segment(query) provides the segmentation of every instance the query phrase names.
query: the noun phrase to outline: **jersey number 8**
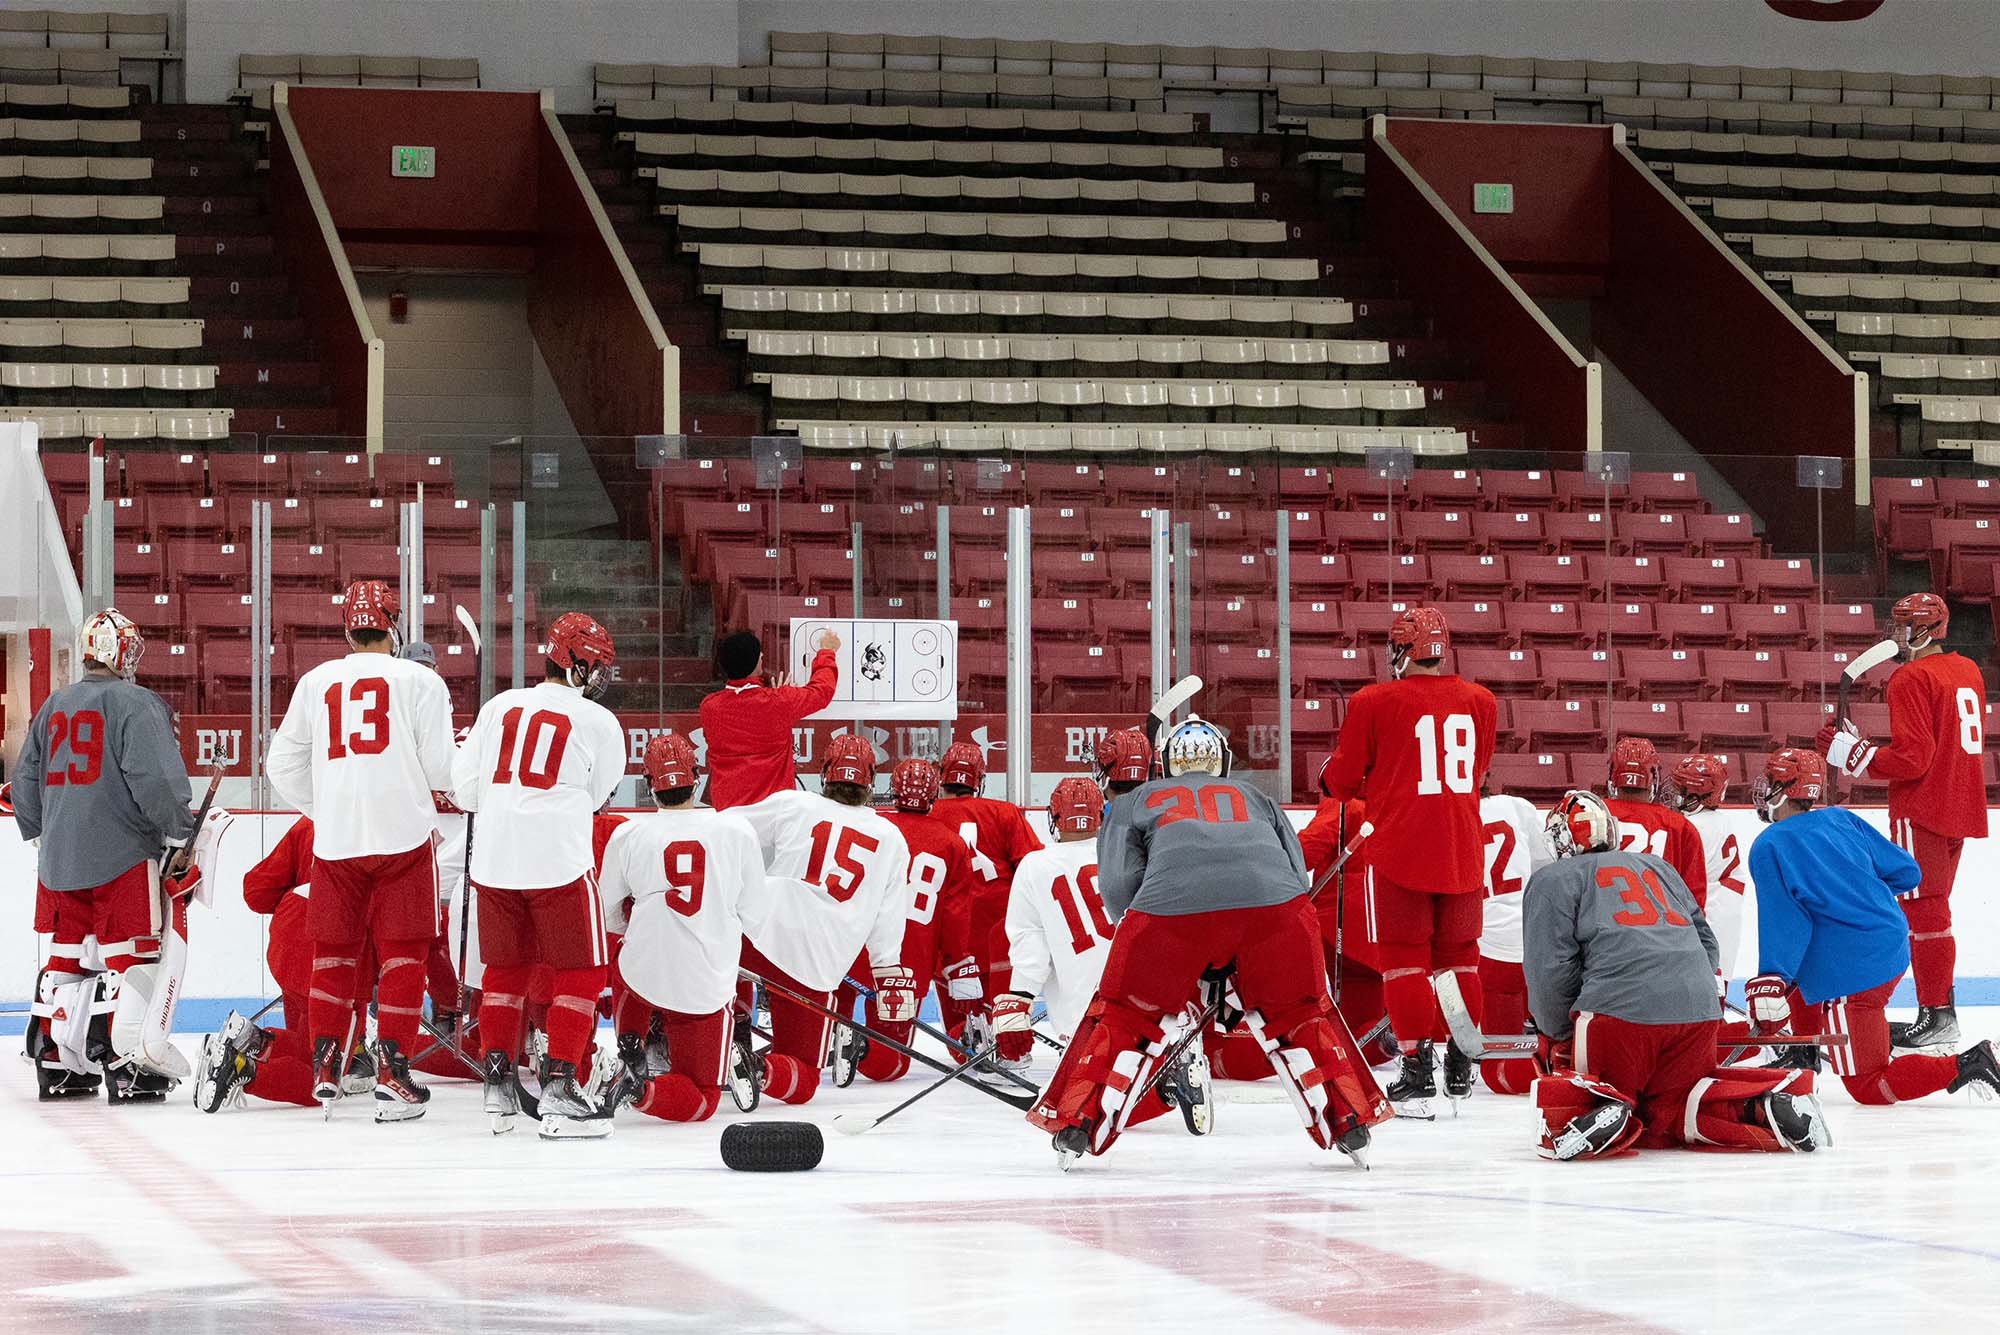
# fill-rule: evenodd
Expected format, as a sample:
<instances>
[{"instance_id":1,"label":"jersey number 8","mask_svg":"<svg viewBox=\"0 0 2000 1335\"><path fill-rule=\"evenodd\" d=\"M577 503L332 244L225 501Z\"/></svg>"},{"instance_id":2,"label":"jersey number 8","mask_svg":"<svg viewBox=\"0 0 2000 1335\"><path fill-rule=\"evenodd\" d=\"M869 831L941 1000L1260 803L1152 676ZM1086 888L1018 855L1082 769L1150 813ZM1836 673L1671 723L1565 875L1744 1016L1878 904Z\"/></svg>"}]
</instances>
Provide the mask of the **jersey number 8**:
<instances>
[{"instance_id":1,"label":"jersey number 8","mask_svg":"<svg viewBox=\"0 0 2000 1335\"><path fill-rule=\"evenodd\" d=\"M1982 753L1983 732L1982 702L1978 694L1970 688L1961 687L1955 692L1956 707L1959 718L1959 744L1965 753L1976 757Z\"/></svg>"}]
</instances>

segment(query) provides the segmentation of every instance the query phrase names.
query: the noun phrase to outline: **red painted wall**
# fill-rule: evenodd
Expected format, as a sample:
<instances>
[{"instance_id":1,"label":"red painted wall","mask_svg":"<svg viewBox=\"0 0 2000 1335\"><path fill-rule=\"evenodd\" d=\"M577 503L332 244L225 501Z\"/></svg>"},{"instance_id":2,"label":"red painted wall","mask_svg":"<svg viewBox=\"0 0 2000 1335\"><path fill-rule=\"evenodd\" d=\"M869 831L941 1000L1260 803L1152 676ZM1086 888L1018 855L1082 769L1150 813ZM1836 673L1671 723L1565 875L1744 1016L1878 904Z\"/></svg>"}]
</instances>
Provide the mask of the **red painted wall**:
<instances>
[{"instance_id":1,"label":"red painted wall","mask_svg":"<svg viewBox=\"0 0 2000 1335\"><path fill-rule=\"evenodd\" d=\"M1814 496L1796 488L1795 455L1833 455L1846 460L1845 489L1824 494L1828 547L1845 546L1853 537L1853 376L1832 359L1725 253L1705 229L1680 211L1635 156L1614 153L1609 180L1613 244L1607 297L1598 306L1592 326L1596 342L1640 390L1767 520L1771 541L1783 551L1808 551L1814 545Z\"/></svg>"},{"instance_id":2,"label":"red painted wall","mask_svg":"<svg viewBox=\"0 0 2000 1335\"><path fill-rule=\"evenodd\" d=\"M285 137L274 128L270 142L274 244L285 261L303 315L312 329L324 362L341 435L363 435L367 430L368 348L354 319L333 258L326 245Z\"/></svg>"},{"instance_id":3,"label":"red painted wall","mask_svg":"<svg viewBox=\"0 0 2000 1335\"><path fill-rule=\"evenodd\" d=\"M539 101L534 93L318 88L290 89L291 113L342 238L353 245L370 244L373 259L392 246L405 263L416 262L411 247L520 244L536 228ZM391 176L392 150L398 144L435 147L436 176L427 180Z\"/></svg>"},{"instance_id":4,"label":"red painted wall","mask_svg":"<svg viewBox=\"0 0 2000 1335\"><path fill-rule=\"evenodd\" d=\"M1611 142L1610 127L1393 119L1388 122L1389 140L1490 252L1531 294L1572 295L1592 293L1610 261L1609 177ZM1512 214L1474 214L1474 183L1513 183L1516 209Z\"/></svg>"}]
</instances>

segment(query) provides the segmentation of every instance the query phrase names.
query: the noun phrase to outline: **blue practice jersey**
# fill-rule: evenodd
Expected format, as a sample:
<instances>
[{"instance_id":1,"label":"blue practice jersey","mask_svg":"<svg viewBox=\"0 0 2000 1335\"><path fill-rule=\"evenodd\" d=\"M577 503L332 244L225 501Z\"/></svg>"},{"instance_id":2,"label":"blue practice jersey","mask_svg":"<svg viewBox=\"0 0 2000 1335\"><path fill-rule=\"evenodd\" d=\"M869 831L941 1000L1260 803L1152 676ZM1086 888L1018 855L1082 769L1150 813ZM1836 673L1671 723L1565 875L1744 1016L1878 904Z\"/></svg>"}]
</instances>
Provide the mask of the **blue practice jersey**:
<instances>
[{"instance_id":1,"label":"blue practice jersey","mask_svg":"<svg viewBox=\"0 0 2000 1335\"><path fill-rule=\"evenodd\" d=\"M1763 831L1751 847L1750 866L1758 900L1759 973L1775 973L1793 982L1809 1005L1862 992L1896 979L1909 967L1908 923L1895 897L1918 886L1921 874L1914 859L1847 809L1829 806L1792 817Z\"/></svg>"}]
</instances>

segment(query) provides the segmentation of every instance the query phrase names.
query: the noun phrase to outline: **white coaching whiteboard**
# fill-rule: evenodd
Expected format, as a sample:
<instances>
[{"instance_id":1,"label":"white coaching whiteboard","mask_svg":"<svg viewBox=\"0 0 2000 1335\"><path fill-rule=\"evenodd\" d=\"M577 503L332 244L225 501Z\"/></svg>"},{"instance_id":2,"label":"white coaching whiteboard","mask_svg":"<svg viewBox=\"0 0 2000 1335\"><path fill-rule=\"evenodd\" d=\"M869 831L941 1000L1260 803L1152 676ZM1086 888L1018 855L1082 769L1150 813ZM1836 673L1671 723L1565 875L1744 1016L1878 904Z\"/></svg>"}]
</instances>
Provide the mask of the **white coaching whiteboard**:
<instances>
[{"instance_id":1,"label":"white coaching whiteboard","mask_svg":"<svg viewBox=\"0 0 2000 1335\"><path fill-rule=\"evenodd\" d=\"M790 668L800 681L808 675L820 631L830 629L840 636L838 685L830 706L811 717L848 720L952 720L958 716L958 635L955 620L882 619L793 617L790 625Z\"/></svg>"}]
</instances>

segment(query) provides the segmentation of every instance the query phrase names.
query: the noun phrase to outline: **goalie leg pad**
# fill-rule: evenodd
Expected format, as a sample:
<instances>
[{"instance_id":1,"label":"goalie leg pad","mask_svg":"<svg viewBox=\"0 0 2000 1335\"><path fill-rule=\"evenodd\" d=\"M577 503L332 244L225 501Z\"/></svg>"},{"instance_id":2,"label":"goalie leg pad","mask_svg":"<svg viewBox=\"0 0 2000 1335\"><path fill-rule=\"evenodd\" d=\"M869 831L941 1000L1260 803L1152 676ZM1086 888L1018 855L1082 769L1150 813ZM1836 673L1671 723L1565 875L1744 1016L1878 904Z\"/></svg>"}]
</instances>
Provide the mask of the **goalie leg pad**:
<instances>
[{"instance_id":1,"label":"goalie leg pad","mask_svg":"<svg viewBox=\"0 0 2000 1335\"><path fill-rule=\"evenodd\" d=\"M176 899L156 956L128 967L111 1024L111 1042L116 1059L175 1081L186 1079L192 1072L188 1062L171 1040L173 1021L187 959L186 902Z\"/></svg>"},{"instance_id":2,"label":"goalie leg pad","mask_svg":"<svg viewBox=\"0 0 2000 1335\"><path fill-rule=\"evenodd\" d=\"M1635 1101L1616 1087L1587 1075L1567 1072L1536 1078L1530 1091L1543 1125L1538 1151L1545 1158L1561 1161L1579 1158L1606 1158L1625 1153L1644 1131L1643 1123L1634 1115Z\"/></svg>"},{"instance_id":3,"label":"goalie leg pad","mask_svg":"<svg viewBox=\"0 0 2000 1335\"><path fill-rule=\"evenodd\" d=\"M1123 1129L1119 1113L1145 1081L1163 1049L1160 1022L1127 1003L1094 1000L1041 1099L1027 1117L1031 1124L1052 1134L1070 1127L1094 1126L1092 1152L1102 1154ZM1121 1120L1129 1124L1131 1114Z\"/></svg>"},{"instance_id":4,"label":"goalie leg pad","mask_svg":"<svg viewBox=\"0 0 2000 1335\"><path fill-rule=\"evenodd\" d=\"M1698 1082L1687 1096L1682 1121L1683 1138L1687 1143L1722 1148L1770 1152L1794 1148L1774 1126L1770 1116L1770 1100L1781 1097L1788 1106L1795 1103L1803 1110L1810 1100L1810 1112L1817 1113L1814 1072L1789 1068L1721 1066Z\"/></svg>"},{"instance_id":5,"label":"goalie leg pad","mask_svg":"<svg viewBox=\"0 0 2000 1335\"><path fill-rule=\"evenodd\" d=\"M95 1091L102 1066L91 1057L93 1027L103 1031L116 995L107 990L103 975L43 969L38 979L36 1001L32 1004L25 1039L25 1055L37 1064L44 1096L59 1097Z\"/></svg>"}]
</instances>

